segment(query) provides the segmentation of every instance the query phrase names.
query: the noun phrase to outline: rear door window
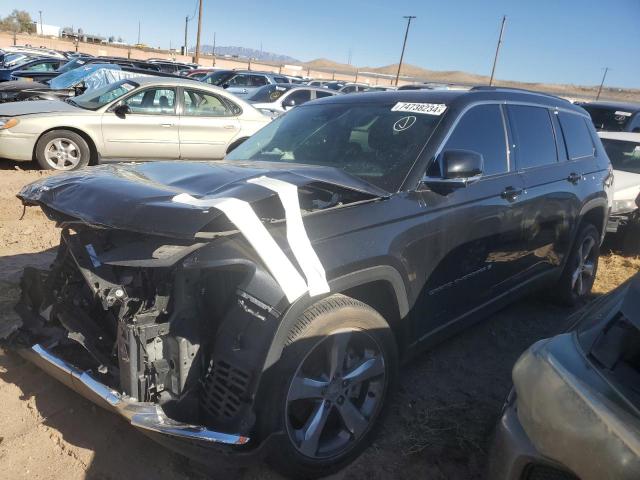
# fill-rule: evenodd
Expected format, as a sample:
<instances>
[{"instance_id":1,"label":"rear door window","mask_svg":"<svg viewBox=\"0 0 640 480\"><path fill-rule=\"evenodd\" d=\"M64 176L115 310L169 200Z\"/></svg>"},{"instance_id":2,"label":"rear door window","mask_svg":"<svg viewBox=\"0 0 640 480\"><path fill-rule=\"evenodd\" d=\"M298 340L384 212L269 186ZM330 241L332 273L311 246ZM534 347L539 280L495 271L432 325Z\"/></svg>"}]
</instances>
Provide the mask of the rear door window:
<instances>
[{"instance_id":1,"label":"rear door window","mask_svg":"<svg viewBox=\"0 0 640 480\"><path fill-rule=\"evenodd\" d=\"M508 105L509 118L514 138L516 160L518 169L527 169L557 163L557 152L555 138L549 111L545 108L532 106L514 105Z\"/></svg>"},{"instance_id":2,"label":"rear door window","mask_svg":"<svg viewBox=\"0 0 640 480\"><path fill-rule=\"evenodd\" d=\"M311 92L308 90L296 90L289 95L285 100L286 104L293 100L293 105L300 105L310 100L311 98Z\"/></svg>"},{"instance_id":3,"label":"rear door window","mask_svg":"<svg viewBox=\"0 0 640 480\"><path fill-rule=\"evenodd\" d=\"M251 81L250 85L255 87L267 85L269 83L266 77L261 75L251 75Z\"/></svg>"},{"instance_id":4,"label":"rear door window","mask_svg":"<svg viewBox=\"0 0 640 480\"><path fill-rule=\"evenodd\" d=\"M509 168L508 164L506 140L502 113L499 105L480 105L472 108L466 112L457 125L446 144L444 150L469 150L482 154L484 161L484 175L493 175L508 172ZM431 171L430 176L435 176Z\"/></svg>"},{"instance_id":5,"label":"rear door window","mask_svg":"<svg viewBox=\"0 0 640 480\"><path fill-rule=\"evenodd\" d=\"M322 98L330 96L333 96L333 94L329 92L320 91L316 90L315 92L316 98Z\"/></svg>"},{"instance_id":6,"label":"rear door window","mask_svg":"<svg viewBox=\"0 0 640 480\"><path fill-rule=\"evenodd\" d=\"M594 145L585 118L579 115L565 112L560 112L558 116L567 149L567 155L570 160L574 160L594 155Z\"/></svg>"}]
</instances>

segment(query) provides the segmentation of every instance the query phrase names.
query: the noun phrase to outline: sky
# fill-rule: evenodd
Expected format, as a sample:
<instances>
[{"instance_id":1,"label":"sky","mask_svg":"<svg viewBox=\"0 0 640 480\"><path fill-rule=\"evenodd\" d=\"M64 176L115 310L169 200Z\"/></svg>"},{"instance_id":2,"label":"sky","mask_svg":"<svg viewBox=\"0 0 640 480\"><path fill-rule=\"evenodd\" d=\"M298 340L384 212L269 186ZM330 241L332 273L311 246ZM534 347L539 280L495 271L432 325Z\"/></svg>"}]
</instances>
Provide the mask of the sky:
<instances>
[{"instance_id":1,"label":"sky","mask_svg":"<svg viewBox=\"0 0 640 480\"><path fill-rule=\"evenodd\" d=\"M204 0L202 27L202 43L211 44L216 31L216 45L248 47L288 55L304 61L322 57L347 64L350 50L352 64L358 66L382 66L398 62L406 24L403 15L415 15L409 34L404 62L432 70L457 70L486 75L490 72L502 15L507 15L505 34L495 77L506 80L591 85L599 84L605 66L610 68L606 84L612 86L640 88L640 0L335 0L287 2L268 0L242 0L236 1ZM41 9L44 24L80 27L87 33L119 37L130 43L137 42L138 20L141 24L141 41L151 46L166 48L183 45L185 17L194 14L197 0L107 0L0 0L0 16L6 16L13 8L26 9L36 20ZM194 46L197 24L197 17L189 25L189 44Z\"/></svg>"}]
</instances>

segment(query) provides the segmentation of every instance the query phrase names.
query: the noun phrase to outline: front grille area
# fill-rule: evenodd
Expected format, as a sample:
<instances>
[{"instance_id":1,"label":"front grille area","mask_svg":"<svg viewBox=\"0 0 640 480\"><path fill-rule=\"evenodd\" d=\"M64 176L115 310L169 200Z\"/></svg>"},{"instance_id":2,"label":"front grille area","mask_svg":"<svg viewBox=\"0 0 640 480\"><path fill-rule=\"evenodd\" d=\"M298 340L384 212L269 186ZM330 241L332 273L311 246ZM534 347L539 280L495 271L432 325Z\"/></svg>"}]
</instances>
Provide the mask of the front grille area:
<instances>
[{"instance_id":1,"label":"front grille area","mask_svg":"<svg viewBox=\"0 0 640 480\"><path fill-rule=\"evenodd\" d=\"M232 419L238 412L242 406L250 379L249 373L233 366L226 362L221 360L215 361L211 360L208 370L203 382L202 399L201 404L209 420L215 421Z\"/></svg>"},{"instance_id":2,"label":"front grille area","mask_svg":"<svg viewBox=\"0 0 640 480\"><path fill-rule=\"evenodd\" d=\"M521 480L580 480L576 476L568 472L544 465L530 465L526 469L521 478Z\"/></svg>"}]
</instances>

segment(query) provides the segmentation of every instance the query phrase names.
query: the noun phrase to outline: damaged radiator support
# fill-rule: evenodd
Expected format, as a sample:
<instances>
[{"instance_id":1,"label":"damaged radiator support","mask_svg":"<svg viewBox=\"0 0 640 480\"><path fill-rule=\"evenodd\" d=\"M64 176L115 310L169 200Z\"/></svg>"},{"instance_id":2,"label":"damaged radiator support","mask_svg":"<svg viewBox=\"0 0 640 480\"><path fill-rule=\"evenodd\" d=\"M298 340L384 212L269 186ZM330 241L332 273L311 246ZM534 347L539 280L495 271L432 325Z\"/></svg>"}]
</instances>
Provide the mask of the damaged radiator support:
<instances>
[{"instance_id":1,"label":"damaged radiator support","mask_svg":"<svg viewBox=\"0 0 640 480\"><path fill-rule=\"evenodd\" d=\"M63 243L50 275L57 282L53 293L56 301L50 318L58 320L66 332L66 338L79 344L96 360L99 373L109 373L118 377L117 390L138 401L164 401L178 398L182 394L193 362L199 350L199 345L191 334L191 341L172 330L183 328L184 318L192 317L193 312L185 311L181 304L190 302L189 296L180 291L176 302L171 298L168 280L180 275L170 268L159 269L120 267L103 264L100 260L104 245L111 249L118 248L118 239L106 238L98 231L87 230L72 234L63 230ZM47 305L39 305L36 310L42 311ZM174 319L176 311L182 318ZM105 337L112 340L109 345Z\"/></svg>"}]
</instances>

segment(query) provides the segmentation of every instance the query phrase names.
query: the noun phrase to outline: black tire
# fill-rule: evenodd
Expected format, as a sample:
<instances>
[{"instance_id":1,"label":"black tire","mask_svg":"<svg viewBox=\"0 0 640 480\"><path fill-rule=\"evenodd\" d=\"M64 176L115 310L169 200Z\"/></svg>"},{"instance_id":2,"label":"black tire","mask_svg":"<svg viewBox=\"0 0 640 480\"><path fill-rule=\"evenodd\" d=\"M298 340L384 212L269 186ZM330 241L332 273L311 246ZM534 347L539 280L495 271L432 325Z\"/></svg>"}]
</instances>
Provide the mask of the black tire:
<instances>
[{"instance_id":1,"label":"black tire","mask_svg":"<svg viewBox=\"0 0 640 480\"><path fill-rule=\"evenodd\" d=\"M67 171L81 168L89 164L91 159L91 151L87 143L83 137L72 131L61 129L48 132L41 136L36 145L35 152L36 162L41 169L48 170L62 170ZM57 156L57 163L52 158ZM60 144L62 148L55 146Z\"/></svg>"},{"instance_id":2,"label":"black tire","mask_svg":"<svg viewBox=\"0 0 640 480\"><path fill-rule=\"evenodd\" d=\"M368 445L372 439L395 380L398 360L397 347L390 327L379 313L364 303L343 295L336 294L320 301L305 311L291 330L281 357L261 389L263 399L258 415L259 428L263 439L273 432L283 432L283 438L268 451L267 461L278 471L292 478L315 478L336 472L355 459ZM332 376L337 380L323 382L322 397L314 395L320 391L297 398L302 379L308 380L307 367L320 370L326 369L338 373L325 376L313 375L309 377L327 380ZM362 380L352 372L361 371L365 364L371 366L369 380ZM321 417L325 419L317 435L311 434L313 420ZM344 355L333 355L344 345ZM330 358L342 358L334 362ZM307 436L318 441L307 440ZM357 412L353 414L354 405Z\"/></svg>"},{"instance_id":3,"label":"black tire","mask_svg":"<svg viewBox=\"0 0 640 480\"><path fill-rule=\"evenodd\" d=\"M567 306L573 306L577 305L586 299L590 294L597 272L599 253L600 255L600 235L596 227L589 223L582 224L577 234L573 245L562 274L554 290L556 298L563 304ZM578 274L578 269L588 264L590 265L589 274L583 268L583 273ZM587 245L591 246L588 253L583 252Z\"/></svg>"}]
</instances>

